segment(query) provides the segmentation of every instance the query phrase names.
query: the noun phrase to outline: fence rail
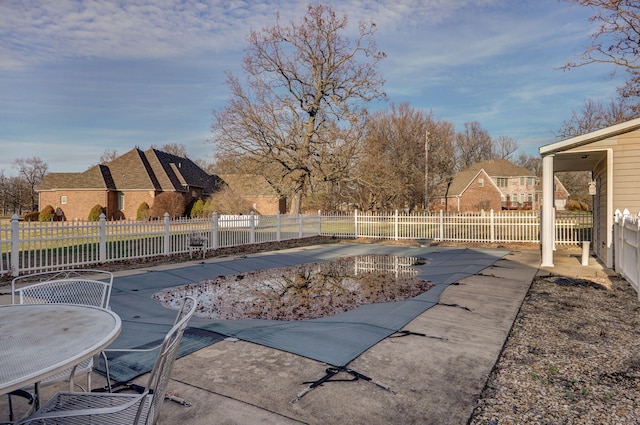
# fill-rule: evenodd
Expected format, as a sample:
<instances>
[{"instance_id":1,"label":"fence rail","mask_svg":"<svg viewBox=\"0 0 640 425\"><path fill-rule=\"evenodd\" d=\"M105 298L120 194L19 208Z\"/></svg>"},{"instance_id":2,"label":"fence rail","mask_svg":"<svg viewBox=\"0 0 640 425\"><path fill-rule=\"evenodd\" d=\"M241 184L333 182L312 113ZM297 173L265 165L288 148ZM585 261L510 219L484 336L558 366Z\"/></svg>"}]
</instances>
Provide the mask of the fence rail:
<instances>
[{"instance_id":1,"label":"fence rail","mask_svg":"<svg viewBox=\"0 0 640 425\"><path fill-rule=\"evenodd\" d=\"M631 216L629 210L625 209L623 213L616 209L615 215L614 234L614 263L615 271L623 276L632 286L638 294L640 300L640 266L639 262L640 256L640 212L636 217Z\"/></svg>"},{"instance_id":2,"label":"fence rail","mask_svg":"<svg viewBox=\"0 0 640 425\"><path fill-rule=\"evenodd\" d=\"M322 235L346 238L421 239L441 241L482 242L539 242L540 218L535 212L486 213L470 215L436 213L419 215L393 214L362 214L357 211L352 214L282 215L265 216L249 215L213 215L209 218L189 219L170 219L167 214L162 220L140 221L127 220L106 221L103 215L97 222L72 221L68 222L20 222L15 214L9 223L0 224L0 275L9 274L16 276L20 274L79 267L123 260L139 259L188 253L190 236L196 234L206 241L206 250ZM577 244L589 239L592 226L590 214L556 217L556 244Z\"/></svg>"}]
</instances>

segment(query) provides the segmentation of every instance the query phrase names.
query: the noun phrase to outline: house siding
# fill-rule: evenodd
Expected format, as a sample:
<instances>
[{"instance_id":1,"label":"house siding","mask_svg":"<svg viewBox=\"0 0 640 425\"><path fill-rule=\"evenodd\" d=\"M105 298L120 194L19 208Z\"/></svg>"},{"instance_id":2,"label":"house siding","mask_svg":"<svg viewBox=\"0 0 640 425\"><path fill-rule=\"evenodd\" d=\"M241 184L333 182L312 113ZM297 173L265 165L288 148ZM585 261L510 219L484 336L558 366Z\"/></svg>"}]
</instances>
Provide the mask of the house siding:
<instances>
[{"instance_id":1,"label":"house siding","mask_svg":"<svg viewBox=\"0 0 640 425\"><path fill-rule=\"evenodd\" d=\"M613 179L615 186L613 193L613 212L617 209L624 210L625 208L630 210L632 214L637 214L640 210L640 187L638 184L639 177L640 151L640 130L634 131L596 142L571 150L567 150L567 152L576 152L611 149L613 153ZM606 163L599 164L594 173L594 177L601 177L601 189L606 191ZM606 211L606 203L603 207L602 211ZM606 202L606 197L600 200Z\"/></svg>"}]
</instances>

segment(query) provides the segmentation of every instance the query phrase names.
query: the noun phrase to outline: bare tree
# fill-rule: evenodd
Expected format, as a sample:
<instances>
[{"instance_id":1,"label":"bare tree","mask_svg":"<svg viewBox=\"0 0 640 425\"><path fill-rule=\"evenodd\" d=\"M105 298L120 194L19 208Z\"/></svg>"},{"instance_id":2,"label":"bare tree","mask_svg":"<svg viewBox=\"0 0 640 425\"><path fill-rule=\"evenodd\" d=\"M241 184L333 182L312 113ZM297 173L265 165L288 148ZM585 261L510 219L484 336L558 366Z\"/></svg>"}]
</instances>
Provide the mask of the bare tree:
<instances>
[{"instance_id":1,"label":"bare tree","mask_svg":"<svg viewBox=\"0 0 640 425\"><path fill-rule=\"evenodd\" d=\"M432 114L411 107L406 101L398 105L392 104L389 109L378 111L369 118L366 127L367 134L364 140L361 152L354 168L353 181L350 194L358 207L365 210L412 209L425 204L425 190L430 197L440 183L454 173L455 140L455 131L452 123L435 119ZM426 154L427 132L429 155Z\"/></svg>"},{"instance_id":2,"label":"bare tree","mask_svg":"<svg viewBox=\"0 0 640 425\"><path fill-rule=\"evenodd\" d=\"M572 110L572 115L570 119L563 122L562 126L556 133L556 137L560 139L565 139L588 133L605 127L626 121L633 118L633 112L625 98L621 98L614 100L610 100L608 104L590 99L586 99L580 111Z\"/></svg>"},{"instance_id":3,"label":"bare tree","mask_svg":"<svg viewBox=\"0 0 640 425\"><path fill-rule=\"evenodd\" d=\"M492 159L504 159L509 160L514 153L518 150L519 146L517 141L507 136L500 136L493 140L493 148Z\"/></svg>"},{"instance_id":4,"label":"bare tree","mask_svg":"<svg viewBox=\"0 0 640 425\"><path fill-rule=\"evenodd\" d=\"M542 175L542 163L541 159L539 155L529 155L525 153L521 153L514 162L517 165L521 166L534 173L536 176L541 177Z\"/></svg>"},{"instance_id":5,"label":"bare tree","mask_svg":"<svg viewBox=\"0 0 640 425\"><path fill-rule=\"evenodd\" d=\"M99 164L103 164L114 160L119 156L117 149L113 148L115 149L106 149L100 157L99 160Z\"/></svg>"},{"instance_id":6,"label":"bare tree","mask_svg":"<svg viewBox=\"0 0 640 425\"><path fill-rule=\"evenodd\" d=\"M464 124L464 131L460 132L456 135L457 163L459 170L463 170L478 162L485 160L492 159L493 155L493 141L487 130L481 127L479 122L475 121L473 122L468 122Z\"/></svg>"},{"instance_id":7,"label":"bare tree","mask_svg":"<svg viewBox=\"0 0 640 425\"><path fill-rule=\"evenodd\" d=\"M609 63L614 65L613 75L619 67L628 72L629 78L623 87L619 88L620 94L624 97L640 97L640 34L640 10L637 0L563 0L570 3L590 8L594 13L588 20L597 24L597 28L591 35L590 45L576 59L565 64L564 69L570 69L594 63ZM635 110L639 105L634 105Z\"/></svg>"},{"instance_id":8,"label":"bare tree","mask_svg":"<svg viewBox=\"0 0 640 425\"><path fill-rule=\"evenodd\" d=\"M366 114L366 105L370 100L385 98L381 88L384 82L377 72L375 67L386 55L377 49L373 38L375 23L360 23L359 34L353 42L343 35L347 27L347 17L338 17L330 6L309 6L306 15L298 22L282 23L278 14L274 26L250 33L243 68L247 78L246 87L229 73L227 83L231 90L231 99L224 109L213 113L213 140L220 155L248 157L253 172L258 172L264 175L276 191L291 196L291 213L299 213L303 197L307 194L320 159L325 160L324 146L335 141L334 128L346 129L358 126ZM351 138L341 143L357 143L357 138Z\"/></svg>"},{"instance_id":9,"label":"bare tree","mask_svg":"<svg viewBox=\"0 0 640 425\"><path fill-rule=\"evenodd\" d=\"M170 143L162 145L158 149L154 144L150 147L155 148L167 153L183 158L187 158L187 153L186 148L184 144L174 143Z\"/></svg>"},{"instance_id":10,"label":"bare tree","mask_svg":"<svg viewBox=\"0 0 640 425\"><path fill-rule=\"evenodd\" d=\"M48 170L48 165L42 161L42 159L38 157L32 157L30 158L19 158L15 160L14 165L17 169L21 177L25 180L28 185L30 194L30 199L31 203L30 207L32 211L37 210L37 204L35 191L35 187L41 182Z\"/></svg>"}]
</instances>

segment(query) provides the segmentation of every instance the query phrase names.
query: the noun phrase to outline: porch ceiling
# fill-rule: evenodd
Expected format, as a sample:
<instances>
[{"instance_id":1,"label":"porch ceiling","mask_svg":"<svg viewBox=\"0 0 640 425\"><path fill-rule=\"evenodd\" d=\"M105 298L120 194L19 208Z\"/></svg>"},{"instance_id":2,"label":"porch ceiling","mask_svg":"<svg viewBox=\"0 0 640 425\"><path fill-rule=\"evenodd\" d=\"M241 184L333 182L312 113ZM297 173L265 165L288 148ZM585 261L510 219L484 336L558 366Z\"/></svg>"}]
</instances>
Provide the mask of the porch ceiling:
<instances>
[{"instance_id":1,"label":"porch ceiling","mask_svg":"<svg viewBox=\"0 0 640 425\"><path fill-rule=\"evenodd\" d=\"M606 151L598 150L600 151L586 151L578 152L558 153L554 155L553 162L553 171L556 172L584 171L592 171L595 167L597 163L606 157Z\"/></svg>"}]
</instances>

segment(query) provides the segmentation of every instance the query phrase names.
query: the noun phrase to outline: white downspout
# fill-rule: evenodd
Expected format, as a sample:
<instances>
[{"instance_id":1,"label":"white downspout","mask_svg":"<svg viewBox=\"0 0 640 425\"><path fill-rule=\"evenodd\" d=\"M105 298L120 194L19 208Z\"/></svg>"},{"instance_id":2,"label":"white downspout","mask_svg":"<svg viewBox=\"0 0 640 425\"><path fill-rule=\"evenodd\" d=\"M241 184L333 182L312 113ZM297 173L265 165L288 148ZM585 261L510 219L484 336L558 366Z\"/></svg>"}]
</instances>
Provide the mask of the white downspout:
<instances>
[{"instance_id":1,"label":"white downspout","mask_svg":"<svg viewBox=\"0 0 640 425\"><path fill-rule=\"evenodd\" d=\"M540 236L542 248L542 256L541 267L554 267L553 258L554 230L555 231L553 219L554 197L554 177L553 164L554 154L543 156L542 161L542 199L543 203L542 212L541 232Z\"/></svg>"}]
</instances>

